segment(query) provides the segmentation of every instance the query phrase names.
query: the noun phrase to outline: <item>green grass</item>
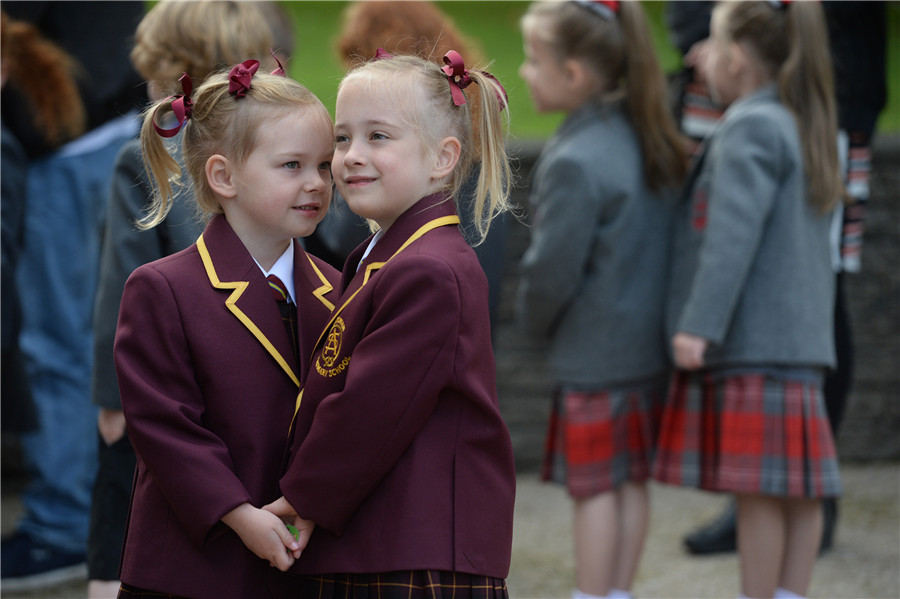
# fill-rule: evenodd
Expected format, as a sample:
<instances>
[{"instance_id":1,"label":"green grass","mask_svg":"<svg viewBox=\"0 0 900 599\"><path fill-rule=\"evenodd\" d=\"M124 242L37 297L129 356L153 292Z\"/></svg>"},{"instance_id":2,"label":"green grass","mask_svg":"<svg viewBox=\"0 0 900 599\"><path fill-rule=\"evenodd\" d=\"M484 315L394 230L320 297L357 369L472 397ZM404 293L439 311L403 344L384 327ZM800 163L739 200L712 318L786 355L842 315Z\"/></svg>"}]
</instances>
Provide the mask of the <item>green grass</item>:
<instances>
[{"instance_id":1,"label":"green grass","mask_svg":"<svg viewBox=\"0 0 900 599\"><path fill-rule=\"evenodd\" d=\"M530 2L508 1L438 1L437 3L454 21L463 33L480 44L486 58L492 62L490 70L506 87L510 100L511 134L520 139L544 138L552 134L561 120L561 114L540 115L532 108L526 87L517 72L523 57L521 37L518 22ZM334 107L336 88L342 74L342 66L333 46L339 32L341 12L348 2L296 1L283 3L292 16L296 32L296 48L288 69L291 75L305 84L330 108ZM879 121L880 131L896 133L900 130L900 3L891 1L888 5L888 71L889 93L888 104ZM668 43L668 36L662 17L666 1L644 1L643 6L649 18L657 52L664 70L668 72L678 68L680 61L679 53Z\"/></svg>"}]
</instances>

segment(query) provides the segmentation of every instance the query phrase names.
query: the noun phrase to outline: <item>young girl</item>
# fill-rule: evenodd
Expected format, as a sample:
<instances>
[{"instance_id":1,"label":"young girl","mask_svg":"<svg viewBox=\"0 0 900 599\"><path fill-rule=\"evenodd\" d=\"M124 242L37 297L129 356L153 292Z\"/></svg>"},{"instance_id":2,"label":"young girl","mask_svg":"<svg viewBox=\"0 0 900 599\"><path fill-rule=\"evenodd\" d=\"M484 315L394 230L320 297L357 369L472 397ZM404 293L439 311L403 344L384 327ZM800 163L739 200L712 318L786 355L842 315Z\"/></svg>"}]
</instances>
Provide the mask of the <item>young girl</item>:
<instances>
[{"instance_id":1,"label":"young girl","mask_svg":"<svg viewBox=\"0 0 900 599\"><path fill-rule=\"evenodd\" d=\"M195 597L268 597L277 569L286 570L294 560L290 550L300 547L279 518L257 507L278 498L277 484L288 446L287 431L313 344L333 308L337 272L305 253L292 238L310 235L327 210L331 193L332 122L323 104L303 86L282 76L254 73L260 64L252 59L211 77L192 94L190 78L182 76L184 95L160 101L146 113L141 134L144 158L158 192L144 226L158 225L172 205L170 178L181 170L162 143L161 135L171 135L183 128L183 160L199 205L212 218L193 246L136 269L125 285L115 343L116 368L129 436L139 457L121 570L122 598L158 593ZM158 113L171 108L179 122L168 130L158 124ZM297 303L295 312L272 296Z\"/></svg>"},{"instance_id":2,"label":"young girl","mask_svg":"<svg viewBox=\"0 0 900 599\"><path fill-rule=\"evenodd\" d=\"M389 596L432 597L455 591L455 597L505 597L510 562L515 479L511 441L498 407L488 311L487 281L476 257L459 230L454 197L476 160L481 163L475 221L485 236L492 216L506 208L510 171L504 148L500 112L506 101L501 87L486 73L466 70L459 53L450 51L446 68L410 55L372 61L350 72L340 84L336 107L336 150L333 165L335 183L353 211L373 222L379 230L347 258L337 308L318 342L295 423L291 461L280 485L285 497L269 507L278 514L299 516L297 524L316 525L312 538L292 571L299 573L295 597L367 597L383 591ZM472 124L463 87L477 92L485 109L477 123L482 145L472 146Z\"/></svg>"},{"instance_id":3,"label":"young girl","mask_svg":"<svg viewBox=\"0 0 900 599\"><path fill-rule=\"evenodd\" d=\"M536 209L532 241L522 260L517 309L521 320L536 337L548 340L552 369L558 388L550 421L544 477L566 485L574 503L575 597L629 596L647 530L649 511L647 483L669 367L663 335L666 259L675 188L687 168L684 147L665 102L665 80L655 59L646 21L638 2L543 2L532 4L522 21L525 61L520 70L538 111L563 111L567 116L556 135L548 142L535 169L531 193Z\"/></svg>"},{"instance_id":4,"label":"young girl","mask_svg":"<svg viewBox=\"0 0 900 599\"><path fill-rule=\"evenodd\" d=\"M820 3L739 2L718 4L713 13L710 40L703 66L714 100L729 108L707 142L677 215L669 300L673 352L678 368L665 413L655 474L662 481L737 494L738 518L737 530L743 595L756 598L795 597L806 593L819 545L821 529L820 499L839 494L840 484L833 440L822 402L822 377L835 360L831 325L835 288L829 253L830 211L843 193L837 157L833 82Z\"/></svg>"},{"instance_id":5,"label":"young girl","mask_svg":"<svg viewBox=\"0 0 900 599\"><path fill-rule=\"evenodd\" d=\"M119 587L118 574L136 459L126 433L113 356L113 348L120 303L126 279L137 267L189 247L201 235L205 223L197 214L197 205L188 189L177 187L167 217L158 226L146 231L136 227L152 194L151 184L143 166L140 138L128 140L119 153L113 168L102 243L99 276L94 305L93 332L92 399L99 407L98 428L102 441L99 445L99 463L91 504L91 525L88 540L89 599L107 599L115 595ZM130 61L147 82L150 102L157 102L181 89L176 79L185 71L200 82L213 72L227 68L249 56L266 57L273 46L278 48L259 3L210 0L191 2L164 0L153 5L137 26ZM180 135L171 139L176 146L175 160L180 161Z\"/></svg>"}]
</instances>

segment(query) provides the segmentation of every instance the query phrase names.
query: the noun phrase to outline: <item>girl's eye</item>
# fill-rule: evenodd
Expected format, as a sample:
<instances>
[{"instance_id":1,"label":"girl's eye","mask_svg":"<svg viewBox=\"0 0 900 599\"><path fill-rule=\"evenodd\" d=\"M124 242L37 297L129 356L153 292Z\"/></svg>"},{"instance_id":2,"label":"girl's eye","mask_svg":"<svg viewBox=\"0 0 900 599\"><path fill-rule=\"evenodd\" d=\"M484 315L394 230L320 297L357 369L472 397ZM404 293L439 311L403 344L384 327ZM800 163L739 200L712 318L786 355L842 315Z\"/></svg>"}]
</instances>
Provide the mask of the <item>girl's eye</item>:
<instances>
[{"instance_id":1,"label":"girl's eye","mask_svg":"<svg viewBox=\"0 0 900 599\"><path fill-rule=\"evenodd\" d=\"M347 142L349 138L345 135L337 135L335 138L335 142L339 144Z\"/></svg>"},{"instance_id":2,"label":"girl's eye","mask_svg":"<svg viewBox=\"0 0 900 599\"><path fill-rule=\"evenodd\" d=\"M320 170L330 171L331 167L331 162L327 161L320 164L319 167Z\"/></svg>"},{"instance_id":3,"label":"girl's eye","mask_svg":"<svg viewBox=\"0 0 900 599\"><path fill-rule=\"evenodd\" d=\"M284 164L285 167L289 169L295 169L300 168L300 163L297 161L289 161Z\"/></svg>"},{"instance_id":4,"label":"girl's eye","mask_svg":"<svg viewBox=\"0 0 900 599\"><path fill-rule=\"evenodd\" d=\"M371 134L371 139L376 140L380 140L387 139L387 136L384 134L379 132L375 132Z\"/></svg>"}]
</instances>

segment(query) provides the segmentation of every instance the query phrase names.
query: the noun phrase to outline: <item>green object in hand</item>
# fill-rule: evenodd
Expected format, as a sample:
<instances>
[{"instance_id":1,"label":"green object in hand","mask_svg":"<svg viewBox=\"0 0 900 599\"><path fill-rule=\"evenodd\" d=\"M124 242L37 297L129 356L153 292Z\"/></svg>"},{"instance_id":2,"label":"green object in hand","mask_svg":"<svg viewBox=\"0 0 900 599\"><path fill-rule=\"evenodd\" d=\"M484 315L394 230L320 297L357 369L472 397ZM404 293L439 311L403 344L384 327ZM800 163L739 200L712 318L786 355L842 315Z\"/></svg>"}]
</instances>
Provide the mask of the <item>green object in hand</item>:
<instances>
[{"instance_id":1,"label":"green object in hand","mask_svg":"<svg viewBox=\"0 0 900 599\"><path fill-rule=\"evenodd\" d=\"M291 533L295 540L299 541L299 531L295 526L288 524L286 524L286 526L290 533Z\"/></svg>"}]
</instances>

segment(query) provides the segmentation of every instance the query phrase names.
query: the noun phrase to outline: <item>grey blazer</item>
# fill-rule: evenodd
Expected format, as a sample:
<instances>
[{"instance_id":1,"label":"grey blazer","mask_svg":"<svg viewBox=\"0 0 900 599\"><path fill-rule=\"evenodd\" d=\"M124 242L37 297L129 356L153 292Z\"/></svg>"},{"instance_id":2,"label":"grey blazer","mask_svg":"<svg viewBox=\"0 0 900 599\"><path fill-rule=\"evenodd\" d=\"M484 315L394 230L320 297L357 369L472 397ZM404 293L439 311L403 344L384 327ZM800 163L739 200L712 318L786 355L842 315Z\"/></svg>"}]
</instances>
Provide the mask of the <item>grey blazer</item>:
<instances>
[{"instance_id":1,"label":"grey blazer","mask_svg":"<svg viewBox=\"0 0 900 599\"><path fill-rule=\"evenodd\" d=\"M801 147L794 117L780 102L774 84L761 89L733 103L708 139L677 210L667 315L668 335L684 331L710 340L705 360L710 367L737 365L830 366L835 363L832 328L835 277L830 264L829 229L831 214L823 214L808 203Z\"/></svg>"},{"instance_id":2,"label":"grey blazer","mask_svg":"<svg viewBox=\"0 0 900 599\"><path fill-rule=\"evenodd\" d=\"M204 224L195 214L195 206L191 192L181 189L165 221L153 229L146 231L138 230L135 225L150 202L150 185L143 166L140 139L132 139L122 147L116 159L112 176L105 226L102 240L100 270L94 306L94 354L92 380L92 398L94 403L104 408L121 410L121 403L113 359L113 346L121 298L127 278L137 267L181 250L194 243L203 230ZM174 138L180 147L181 135Z\"/></svg>"},{"instance_id":3,"label":"grey blazer","mask_svg":"<svg viewBox=\"0 0 900 599\"><path fill-rule=\"evenodd\" d=\"M517 315L529 332L548 341L552 372L560 384L592 389L640 380L665 373L669 367L663 329L667 255L674 198L652 193L645 184L639 142L619 103L603 105L588 104L569 116L545 148L536 166L530 199L536 210L531 242L521 262L521 278L517 301Z\"/></svg>"}]
</instances>

